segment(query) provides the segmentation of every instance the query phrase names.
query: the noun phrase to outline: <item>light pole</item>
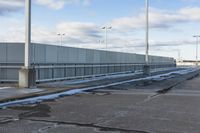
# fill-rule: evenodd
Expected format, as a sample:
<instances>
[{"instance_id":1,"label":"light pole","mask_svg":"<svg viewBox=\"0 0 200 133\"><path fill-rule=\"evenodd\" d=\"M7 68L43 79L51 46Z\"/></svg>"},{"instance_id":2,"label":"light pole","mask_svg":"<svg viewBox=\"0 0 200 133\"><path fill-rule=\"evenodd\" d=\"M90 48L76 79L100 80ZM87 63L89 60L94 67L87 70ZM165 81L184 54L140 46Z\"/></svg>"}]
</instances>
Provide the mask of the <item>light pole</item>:
<instances>
[{"instance_id":1,"label":"light pole","mask_svg":"<svg viewBox=\"0 0 200 133\"><path fill-rule=\"evenodd\" d=\"M146 48L145 61L146 65L149 65L149 0L145 0L146 14Z\"/></svg>"},{"instance_id":2,"label":"light pole","mask_svg":"<svg viewBox=\"0 0 200 133\"><path fill-rule=\"evenodd\" d=\"M196 66L198 66L198 51L199 39L200 35L195 35L192 37L196 38Z\"/></svg>"},{"instance_id":3,"label":"light pole","mask_svg":"<svg viewBox=\"0 0 200 133\"><path fill-rule=\"evenodd\" d=\"M65 33L59 33L57 34L60 38L60 48L63 44L63 36L65 36ZM57 64L59 61L59 46L57 46Z\"/></svg>"},{"instance_id":4,"label":"light pole","mask_svg":"<svg viewBox=\"0 0 200 133\"><path fill-rule=\"evenodd\" d=\"M143 74L148 76L149 74L150 76L150 72L149 57L149 0L145 0L145 5L146 19L145 18L146 24L146 32L145 41L146 45L145 56L145 64L143 70Z\"/></svg>"},{"instance_id":5,"label":"light pole","mask_svg":"<svg viewBox=\"0 0 200 133\"><path fill-rule=\"evenodd\" d=\"M34 87L36 84L36 73L34 68L31 64L31 52L32 48L31 43L31 0L25 0L25 31L25 43L24 60L24 66L19 72L19 87L23 88L27 88ZM33 57L33 54L32 55Z\"/></svg>"},{"instance_id":6,"label":"light pole","mask_svg":"<svg viewBox=\"0 0 200 133\"><path fill-rule=\"evenodd\" d=\"M101 40L99 40L99 45L101 49L102 43L104 41Z\"/></svg>"},{"instance_id":7,"label":"light pole","mask_svg":"<svg viewBox=\"0 0 200 133\"><path fill-rule=\"evenodd\" d=\"M26 27L25 34L25 58L24 67L29 68L31 64L30 60L31 58L30 59L31 54L30 56L31 48L31 0L26 0L25 3L26 7L25 8L26 15L24 16L26 16L25 21L26 26L25 29Z\"/></svg>"},{"instance_id":8,"label":"light pole","mask_svg":"<svg viewBox=\"0 0 200 133\"><path fill-rule=\"evenodd\" d=\"M60 46L62 46L63 42L63 36L65 36L65 33L59 33L56 35L60 36Z\"/></svg>"},{"instance_id":9,"label":"light pole","mask_svg":"<svg viewBox=\"0 0 200 133\"><path fill-rule=\"evenodd\" d=\"M176 50L178 51L178 60L181 61L181 50L180 49Z\"/></svg>"},{"instance_id":10,"label":"light pole","mask_svg":"<svg viewBox=\"0 0 200 133\"><path fill-rule=\"evenodd\" d=\"M106 51L108 47L107 39L107 35L109 28L111 31L112 27L110 27L104 26L106 27L101 28L105 30L105 39Z\"/></svg>"}]
</instances>

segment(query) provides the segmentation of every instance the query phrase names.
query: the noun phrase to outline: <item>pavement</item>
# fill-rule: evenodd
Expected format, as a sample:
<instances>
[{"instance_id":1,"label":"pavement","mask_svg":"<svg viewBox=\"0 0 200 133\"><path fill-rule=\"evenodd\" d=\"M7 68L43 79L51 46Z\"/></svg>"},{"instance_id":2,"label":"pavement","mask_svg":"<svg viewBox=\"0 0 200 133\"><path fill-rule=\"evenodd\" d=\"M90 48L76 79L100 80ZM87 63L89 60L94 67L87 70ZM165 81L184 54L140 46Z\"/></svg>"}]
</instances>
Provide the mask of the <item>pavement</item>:
<instances>
[{"instance_id":1,"label":"pavement","mask_svg":"<svg viewBox=\"0 0 200 133\"><path fill-rule=\"evenodd\" d=\"M138 73L130 73L118 75L109 75L105 77L99 77L82 79L78 79L66 81L61 81L49 83L46 83L38 84L36 88L18 88L16 84L0 84L0 104L3 103L11 101L15 101L17 100L35 97L40 96L47 95L64 92L71 90L85 88L96 86L112 84L113 83L131 80L134 79L142 78L144 77L140 72ZM168 69L160 71L152 71L152 75L156 75L171 72L183 69L181 68L171 68L169 69Z\"/></svg>"},{"instance_id":2,"label":"pavement","mask_svg":"<svg viewBox=\"0 0 200 133\"><path fill-rule=\"evenodd\" d=\"M79 133L200 133L200 87L200 76L197 72L179 76L161 81L151 82L137 82L137 84L131 82L124 84L108 87L98 90L94 90L53 100L42 102L37 104L14 106L3 109L0 110L0 133Z\"/></svg>"}]
</instances>

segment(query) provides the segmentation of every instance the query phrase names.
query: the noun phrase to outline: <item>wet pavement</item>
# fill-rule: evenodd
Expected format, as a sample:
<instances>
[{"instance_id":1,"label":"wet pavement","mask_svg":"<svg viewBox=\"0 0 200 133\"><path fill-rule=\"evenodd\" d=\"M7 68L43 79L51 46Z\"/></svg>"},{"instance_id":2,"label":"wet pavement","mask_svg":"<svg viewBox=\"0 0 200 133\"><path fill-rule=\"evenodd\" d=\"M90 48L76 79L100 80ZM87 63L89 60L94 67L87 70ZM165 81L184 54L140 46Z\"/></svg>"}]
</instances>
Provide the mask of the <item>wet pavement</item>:
<instances>
[{"instance_id":1,"label":"wet pavement","mask_svg":"<svg viewBox=\"0 0 200 133\"><path fill-rule=\"evenodd\" d=\"M129 83L124 84L91 91L71 96L63 97L62 98L31 105L15 106L0 110L0 133L79 133L184 133L200 133L200 87L199 89L200 81L200 76L188 74L190 75L179 76L175 78L162 81L135 84Z\"/></svg>"}]
</instances>

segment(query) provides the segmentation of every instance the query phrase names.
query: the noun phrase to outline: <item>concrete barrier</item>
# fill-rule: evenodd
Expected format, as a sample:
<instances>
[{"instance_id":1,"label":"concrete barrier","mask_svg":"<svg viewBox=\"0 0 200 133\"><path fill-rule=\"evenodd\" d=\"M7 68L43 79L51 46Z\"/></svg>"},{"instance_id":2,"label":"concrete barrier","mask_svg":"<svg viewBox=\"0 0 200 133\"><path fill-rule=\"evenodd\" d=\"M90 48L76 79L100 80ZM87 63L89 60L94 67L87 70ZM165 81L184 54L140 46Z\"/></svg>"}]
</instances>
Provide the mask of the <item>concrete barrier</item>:
<instances>
[{"instance_id":1,"label":"concrete barrier","mask_svg":"<svg viewBox=\"0 0 200 133\"><path fill-rule=\"evenodd\" d=\"M142 70L145 63L145 55L125 53L105 51L86 49L68 47L54 46L53 45L37 44L33 43L31 52L32 56L32 61L35 66L36 70L36 78L38 82L51 80L56 79L81 77L95 75L101 75L111 73ZM18 73L19 69L23 66L24 58L24 43L0 43L0 82L18 82ZM154 69L159 68L172 67L176 66L175 61L173 58L154 56L150 56L150 60L151 68Z\"/></svg>"}]
</instances>

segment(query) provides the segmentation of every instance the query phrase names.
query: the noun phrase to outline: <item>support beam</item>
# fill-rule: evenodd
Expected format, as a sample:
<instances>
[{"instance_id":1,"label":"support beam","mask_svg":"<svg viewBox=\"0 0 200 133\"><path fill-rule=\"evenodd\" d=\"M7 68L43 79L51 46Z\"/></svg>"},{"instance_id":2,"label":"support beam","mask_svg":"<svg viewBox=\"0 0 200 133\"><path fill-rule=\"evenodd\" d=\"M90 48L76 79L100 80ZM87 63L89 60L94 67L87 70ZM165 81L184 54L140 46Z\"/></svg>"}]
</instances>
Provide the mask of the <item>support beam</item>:
<instances>
[{"instance_id":1,"label":"support beam","mask_svg":"<svg viewBox=\"0 0 200 133\"><path fill-rule=\"evenodd\" d=\"M31 0L25 0L25 26L26 24L25 29L26 27L25 36L25 43L24 66L19 72L19 87L22 88L28 88L33 87L35 86L36 76L35 76L36 74L35 70L33 66L31 66L31 47L32 49L31 44Z\"/></svg>"}]
</instances>

